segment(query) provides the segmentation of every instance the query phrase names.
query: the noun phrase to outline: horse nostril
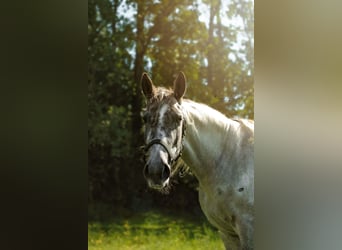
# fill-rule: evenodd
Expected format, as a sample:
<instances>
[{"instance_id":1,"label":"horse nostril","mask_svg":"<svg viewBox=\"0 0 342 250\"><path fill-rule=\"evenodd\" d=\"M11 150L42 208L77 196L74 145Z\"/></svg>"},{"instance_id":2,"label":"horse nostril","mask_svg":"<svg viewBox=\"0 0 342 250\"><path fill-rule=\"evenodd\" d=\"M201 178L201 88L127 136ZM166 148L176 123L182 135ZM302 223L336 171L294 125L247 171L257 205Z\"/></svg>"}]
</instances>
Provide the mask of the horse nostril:
<instances>
[{"instance_id":1,"label":"horse nostril","mask_svg":"<svg viewBox=\"0 0 342 250\"><path fill-rule=\"evenodd\" d=\"M149 168L148 164L146 164L143 171L145 177L147 177L149 173L148 170L148 166Z\"/></svg>"},{"instance_id":2,"label":"horse nostril","mask_svg":"<svg viewBox=\"0 0 342 250\"><path fill-rule=\"evenodd\" d=\"M170 174L170 167L169 169L168 165L164 164L164 167L162 173L162 180L167 180L165 179L169 178Z\"/></svg>"}]
</instances>

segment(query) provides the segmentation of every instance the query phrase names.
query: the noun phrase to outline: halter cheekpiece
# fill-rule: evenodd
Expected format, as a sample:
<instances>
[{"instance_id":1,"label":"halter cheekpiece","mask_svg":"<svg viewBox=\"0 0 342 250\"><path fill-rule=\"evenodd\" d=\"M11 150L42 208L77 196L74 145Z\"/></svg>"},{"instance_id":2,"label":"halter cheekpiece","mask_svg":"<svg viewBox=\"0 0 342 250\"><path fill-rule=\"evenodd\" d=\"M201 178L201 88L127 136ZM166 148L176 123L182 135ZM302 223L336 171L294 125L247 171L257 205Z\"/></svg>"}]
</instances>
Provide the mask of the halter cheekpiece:
<instances>
[{"instance_id":1,"label":"halter cheekpiece","mask_svg":"<svg viewBox=\"0 0 342 250\"><path fill-rule=\"evenodd\" d=\"M178 161L182 154L184 143L184 139L186 132L186 123L184 118L183 117L182 131L181 148L179 154L175 156L172 152L170 146L165 143L160 139L156 138L151 140L150 142L145 145L144 150L145 152L144 159L146 162L146 154L150 147L154 145L154 144L158 144L162 146L167 152L168 156L168 160L170 161L171 166Z\"/></svg>"}]
</instances>

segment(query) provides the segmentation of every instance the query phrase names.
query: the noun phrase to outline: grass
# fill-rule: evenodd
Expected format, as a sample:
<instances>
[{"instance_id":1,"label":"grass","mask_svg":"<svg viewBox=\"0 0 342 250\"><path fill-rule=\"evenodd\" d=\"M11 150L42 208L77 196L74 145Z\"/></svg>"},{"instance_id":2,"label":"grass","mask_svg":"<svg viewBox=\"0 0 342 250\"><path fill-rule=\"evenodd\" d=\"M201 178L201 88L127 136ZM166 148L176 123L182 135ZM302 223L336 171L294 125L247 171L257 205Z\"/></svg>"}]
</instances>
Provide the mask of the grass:
<instances>
[{"instance_id":1,"label":"grass","mask_svg":"<svg viewBox=\"0 0 342 250\"><path fill-rule=\"evenodd\" d=\"M132 214L128 216L113 217L106 220L94 220L88 222L88 249L93 250L171 250L175 249L180 250L209 250L213 249L216 250L225 249L217 231L202 219L199 220L195 218L181 217L160 212L155 211L136 214Z\"/></svg>"}]
</instances>

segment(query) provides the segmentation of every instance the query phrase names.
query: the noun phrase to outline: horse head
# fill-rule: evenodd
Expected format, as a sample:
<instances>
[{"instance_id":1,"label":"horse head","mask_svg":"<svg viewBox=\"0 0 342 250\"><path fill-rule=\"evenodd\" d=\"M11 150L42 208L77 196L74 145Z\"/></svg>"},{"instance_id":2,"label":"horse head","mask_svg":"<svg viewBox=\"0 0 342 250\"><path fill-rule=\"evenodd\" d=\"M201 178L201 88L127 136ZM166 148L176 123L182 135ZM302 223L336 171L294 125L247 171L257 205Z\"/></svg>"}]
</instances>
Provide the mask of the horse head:
<instances>
[{"instance_id":1,"label":"horse head","mask_svg":"<svg viewBox=\"0 0 342 250\"><path fill-rule=\"evenodd\" d=\"M175 164L181 155L183 146L183 139L185 132L185 122L181 107L181 103L186 87L186 81L184 73L180 72L174 83L173 92L164 88L156 88L147 74L143 73L141 80L141 84L144 95L146 99L146 110L143 116L145 127L145 157L144 176L149 186L158 190L162 190L168 186L171 175L174 172Z\"/></svg>"}]
</instances>

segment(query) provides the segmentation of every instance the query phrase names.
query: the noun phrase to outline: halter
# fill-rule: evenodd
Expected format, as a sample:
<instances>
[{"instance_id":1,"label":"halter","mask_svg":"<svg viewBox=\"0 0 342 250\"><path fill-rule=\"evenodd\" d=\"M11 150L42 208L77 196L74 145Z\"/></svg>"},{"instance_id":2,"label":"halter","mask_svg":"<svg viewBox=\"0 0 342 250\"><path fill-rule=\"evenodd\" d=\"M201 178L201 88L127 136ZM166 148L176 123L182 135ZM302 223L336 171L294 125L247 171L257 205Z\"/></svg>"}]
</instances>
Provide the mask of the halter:
<instances>
[{"instance_id":1,"label":"halter","mask_svg":"<svg viewBox=\"0 0 342 250\"><path fill-rule=\"evenodd\" d=\"M176 163L179 158L181 157L184 145L184 139L186 132L186 124L185 119L181 119L183 120L182 128L182 132L181 147L179 154L176 157L172 152L170 146L165 143L160 139L156 138L151 140L144 148L145 153L144 157L145 163L146 161L146 154L150 147L154 145L154 144L158 144L162 146L167 152L168 156L168 160L169 160L172 167L173 163Z\"/></svg>"}]
</instances>

